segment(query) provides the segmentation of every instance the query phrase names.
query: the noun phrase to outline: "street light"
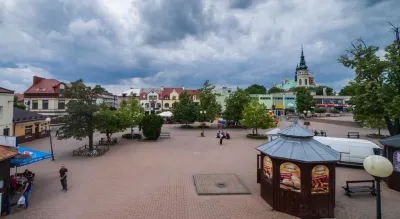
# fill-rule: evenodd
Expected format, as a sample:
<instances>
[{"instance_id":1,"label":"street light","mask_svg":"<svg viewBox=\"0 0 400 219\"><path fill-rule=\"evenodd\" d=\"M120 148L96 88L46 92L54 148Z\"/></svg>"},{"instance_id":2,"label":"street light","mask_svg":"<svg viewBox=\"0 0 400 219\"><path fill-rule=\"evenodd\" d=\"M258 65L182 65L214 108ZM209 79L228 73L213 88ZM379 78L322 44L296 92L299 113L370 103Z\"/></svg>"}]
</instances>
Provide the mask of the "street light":
<instances>
[{"instance_id":1,"label":"street light","mask_svg":"<svg viewBox=\"0 0 400 219\"><path fill-rule=\"evenodd\" d=\"M202 123L203 129L201 135L201 137L205 137L204 134L204 128L205 124L204 124L206 112L204 109L204 111L200 111L200 113L203 117L203 125Z\"/></svg>"},{"instance_id":2,"label":"street light","mask_svg":"<svg viewBox=\"0 0 400 219\"><path fill-rule=\"evenodd\" d=\"M376 194L377 192L376 201L377 215L377 219L381 219L381 201L380 184L381 180L391 175L393 171L393 166L391 162L386 158L382 156L378 155L371 155L364 159L363 164L363 165L365 169L369 174L373 176L376 182Z\"/></svg>"},{"instance_id":3,"label":"street light","mask_svg":"<svg viewBox=\"0 0 400 219\"><path fill-rule=\"evenodd\" d=\"M46 122L48 123L48 130L49 128L48 132L50 139L50 143L51 151L52 161L56 160L54 158L54 156L52 142L51 131L50 126L51 118L47 117L49 118L46 118Z\"/></svg>"}]
</instances>

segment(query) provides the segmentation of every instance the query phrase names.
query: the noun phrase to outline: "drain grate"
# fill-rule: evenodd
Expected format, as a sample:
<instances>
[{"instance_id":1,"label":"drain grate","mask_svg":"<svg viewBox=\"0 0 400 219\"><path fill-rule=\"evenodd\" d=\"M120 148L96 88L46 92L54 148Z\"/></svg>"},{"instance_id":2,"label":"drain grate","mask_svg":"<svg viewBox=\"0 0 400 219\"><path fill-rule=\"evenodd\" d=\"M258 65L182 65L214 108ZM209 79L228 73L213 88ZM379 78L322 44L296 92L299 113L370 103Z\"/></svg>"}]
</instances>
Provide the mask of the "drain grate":
<instances>
[{"instance_id":1,"label":"drain grate","mask_svg":"<svg viewBox=\"0 0 400 219\"><path fill-rule=\"evenodd\" d=\"M193 176L195 185L196 191L198 195L214 195L243 194L251 194L248 189L244 186L238 177L234 174L197 174Z\"/></svg>"}]
</instances>

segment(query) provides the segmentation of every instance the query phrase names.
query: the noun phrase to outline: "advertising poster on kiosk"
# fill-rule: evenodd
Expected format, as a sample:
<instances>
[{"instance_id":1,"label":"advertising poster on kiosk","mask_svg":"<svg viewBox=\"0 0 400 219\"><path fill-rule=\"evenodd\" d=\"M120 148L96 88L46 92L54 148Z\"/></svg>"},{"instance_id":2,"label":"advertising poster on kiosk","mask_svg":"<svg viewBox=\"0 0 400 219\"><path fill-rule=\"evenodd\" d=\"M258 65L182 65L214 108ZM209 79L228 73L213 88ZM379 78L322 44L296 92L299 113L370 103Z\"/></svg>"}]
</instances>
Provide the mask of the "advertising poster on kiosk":
<instances>
[{"instance_id":1,"label":"advertising poster on kiosk","mask_svg":"<svg viewBox=\"0 0 400 219\"><path fill-rule=\"evenodd\" d=\"M268 180L272 180L273 174L272 163L271 159L267 156L265 156L264 159L263 166L264 170L264 174Z\"/></svg>"},{"instance_id":2,"label":"advertising poster on kiosk","mask_svg":"<svg viewBox=\"0 0 400 219\"><path fill-rule=\"evenodd\" d=\"M300 193L301 191L301 183L300 178L301 180L301 175L300 168L296 165L292 163L288 162L286 162L281 164L280 169L280 188L286 190Z\"/></svg>"},{"instance_id":3,"label":"advertising poster on kiosk","mask_svg":"<svg viewBox=\"0 0 400 219\"><path fill-rule=\"evenodd\" d=\"M312 170L312 188L311 193L314 194L325 194L329 193L329 168L323 165L316 165Z\"/></svg>"}]
</instances>

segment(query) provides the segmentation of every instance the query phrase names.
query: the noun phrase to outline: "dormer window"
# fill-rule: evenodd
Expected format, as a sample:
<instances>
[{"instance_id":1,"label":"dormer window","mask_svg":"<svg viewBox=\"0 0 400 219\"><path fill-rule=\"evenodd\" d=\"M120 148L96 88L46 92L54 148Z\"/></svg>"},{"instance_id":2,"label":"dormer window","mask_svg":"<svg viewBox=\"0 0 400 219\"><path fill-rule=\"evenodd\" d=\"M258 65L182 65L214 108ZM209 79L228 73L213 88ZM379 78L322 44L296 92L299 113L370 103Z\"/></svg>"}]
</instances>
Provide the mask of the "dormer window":
<instances>
[{"instance_id":1,"label":"dormer window","mask_svg":"<svg viewBox=\"0 0 400 219\"><path fill-rule=\"evenodd\" d=\"M64 84L61 84L59 87L59 96L63 96L65 88Z\"/></svg>"},{"instance_id":2,"label":"dormer window","mask_svg":"<svg viewBox=\"0 0 400 219\"><path fill-rule=\"evenodd\" d=\"M46 91L46 87L45 89L44 87L42 91Z\"/></svg>"},{"instance_id":3,"label":"dormer window","mask_svg":"<svg viewBox=\"0 0 400 219\"><path fill-rule=\"evenodd\" d=\"M37 88L36 91L40 91L40 88Z\"/></svg>"}]
</instances>

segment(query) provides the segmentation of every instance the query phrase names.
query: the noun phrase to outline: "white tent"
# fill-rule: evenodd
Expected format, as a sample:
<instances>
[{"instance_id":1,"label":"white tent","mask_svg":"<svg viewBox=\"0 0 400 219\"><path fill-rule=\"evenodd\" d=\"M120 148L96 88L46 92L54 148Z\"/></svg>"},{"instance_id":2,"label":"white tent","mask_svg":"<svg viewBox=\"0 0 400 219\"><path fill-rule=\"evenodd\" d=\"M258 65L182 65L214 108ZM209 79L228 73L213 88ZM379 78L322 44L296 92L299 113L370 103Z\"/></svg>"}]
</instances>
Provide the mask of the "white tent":
<instances>
[{"instance_id":1,"label":"white tent","mask_svg":"<svg viewBox=\"0 0 400 219\"><path fill-rule=\"evenodd\" d=\"M172 117L173 113L172 115L172 112L168 111L164 111L166 112L163 112L157 115L164 117Z\"/></svg>"},{"instance_id":2,"label":"white tent","mask_svg":"<svg viewBox=\"0 0 400 219\"><path fill-rule=\"evenodd\" d=\"M270 141L274 140L279 137L279 133L277 133L281 130L278 128L274 128L276 129L273 129L269 131L266 132L266 134L269 138L269 142Z\"/></svg>"}]
</instances>

